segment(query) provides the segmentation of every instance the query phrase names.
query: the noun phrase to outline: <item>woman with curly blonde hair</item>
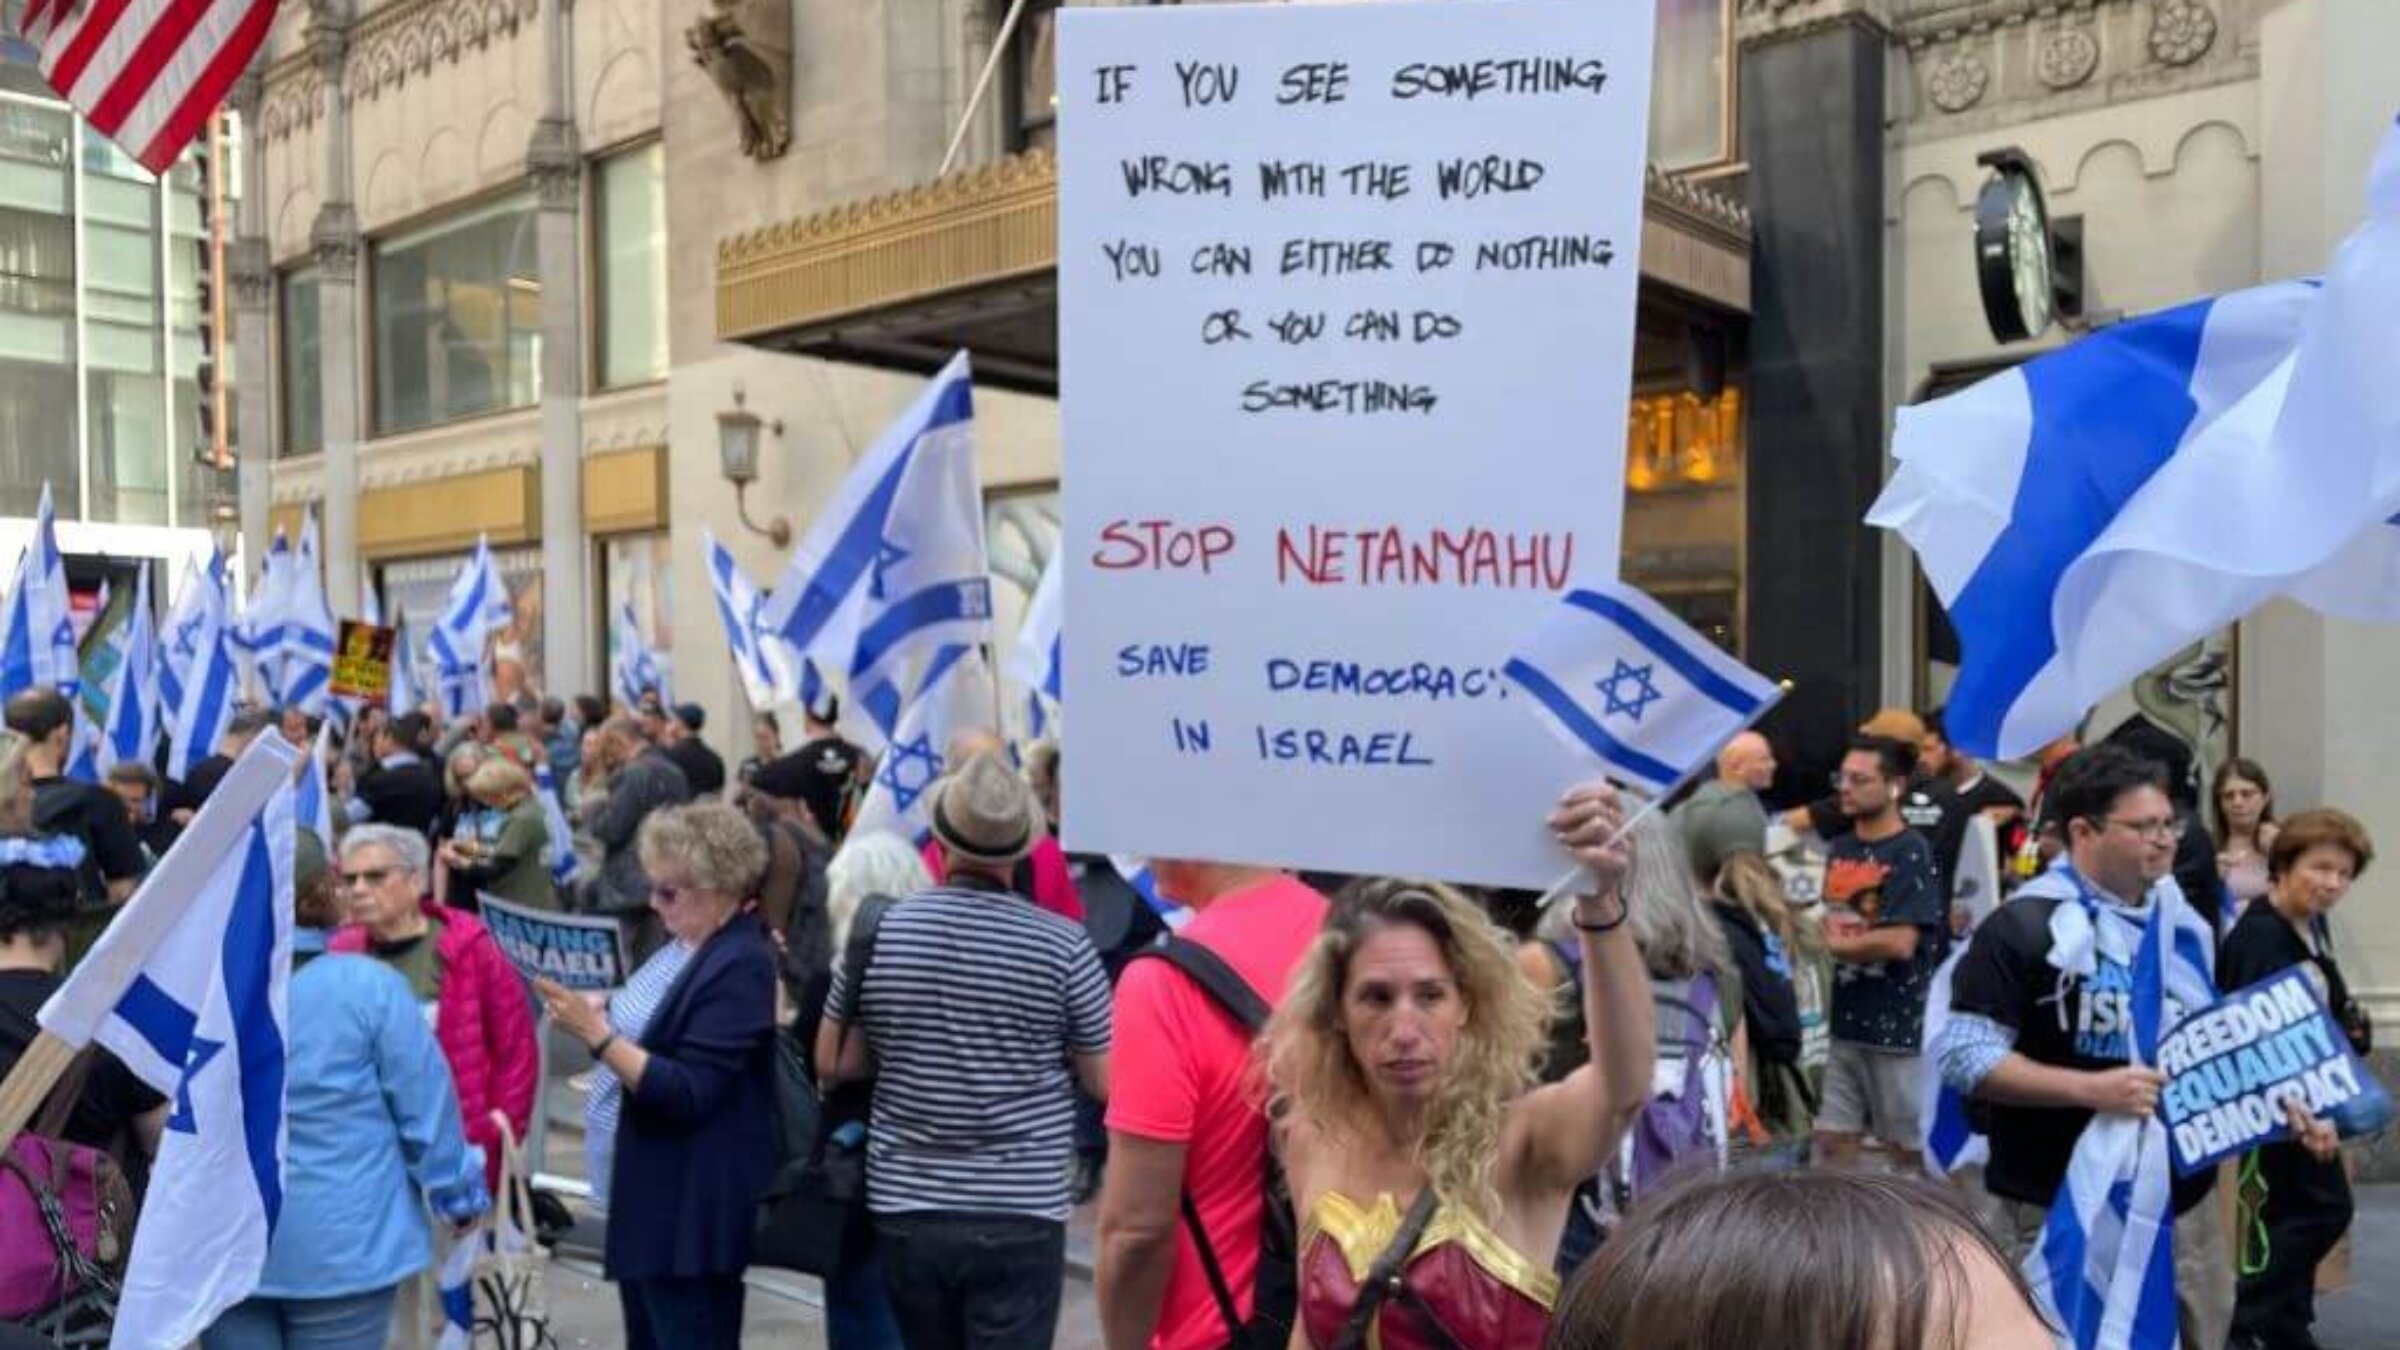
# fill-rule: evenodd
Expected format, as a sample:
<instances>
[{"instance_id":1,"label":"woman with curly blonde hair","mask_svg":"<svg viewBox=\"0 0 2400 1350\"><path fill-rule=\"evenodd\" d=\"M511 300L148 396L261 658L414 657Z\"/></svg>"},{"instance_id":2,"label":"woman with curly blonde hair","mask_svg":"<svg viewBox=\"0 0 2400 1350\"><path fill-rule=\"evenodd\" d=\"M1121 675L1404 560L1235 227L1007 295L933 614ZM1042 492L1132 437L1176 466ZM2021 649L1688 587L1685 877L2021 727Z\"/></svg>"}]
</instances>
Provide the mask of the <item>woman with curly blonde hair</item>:
<instances>
[{"instance_id":1,"label":"woman with curly blonde hair","mask_svg":"<svg viewBox=\"0 0 2400 1350\"><path fill-rule=\"evenodd\" d=\"M1588 889L1574 898L1591 1060L1558 1083L1534 1086L1550 1005L1517 968L1510 943L1468 899L1442 884L1389 880L1362 881L1337 898L1324 932L1301 965L1264 1038L1278 1145L1302 1226L1299 1311L1305 1343L1321 1350L1353 1350L1373 1335L1386 1350L1488 1350L1539 1343L1559 1286L1550 1268L1573 1188L1611 1156L1648 1091L1655 1035L1647 978L1629 932L1621 886L1631 853L1616 792L1597 784L1569 791L1547 824L1587 873Z\"/></svg>"}]
</instances>

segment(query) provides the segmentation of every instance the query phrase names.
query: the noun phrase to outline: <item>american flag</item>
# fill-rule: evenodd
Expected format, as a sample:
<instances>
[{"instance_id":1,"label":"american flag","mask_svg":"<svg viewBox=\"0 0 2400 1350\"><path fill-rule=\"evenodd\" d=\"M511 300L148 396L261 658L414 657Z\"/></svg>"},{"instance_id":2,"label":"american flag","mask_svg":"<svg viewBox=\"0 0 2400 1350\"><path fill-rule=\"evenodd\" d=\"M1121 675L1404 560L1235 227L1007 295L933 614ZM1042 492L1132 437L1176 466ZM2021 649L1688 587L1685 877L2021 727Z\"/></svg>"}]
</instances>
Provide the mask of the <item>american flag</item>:
<instances>
[{"instance_id":1,"label":"american flag","mask_svg":"<svg viewBox=\"0 0 2400 1350\"><path fill-rule=\"evenodd\" d=\"M47 82L101 131L153 173L163 173L201 131L269 34L277 0L26 0L18 28L22 37L40 51L39 67Z\"/></svg>"}]
</instances>

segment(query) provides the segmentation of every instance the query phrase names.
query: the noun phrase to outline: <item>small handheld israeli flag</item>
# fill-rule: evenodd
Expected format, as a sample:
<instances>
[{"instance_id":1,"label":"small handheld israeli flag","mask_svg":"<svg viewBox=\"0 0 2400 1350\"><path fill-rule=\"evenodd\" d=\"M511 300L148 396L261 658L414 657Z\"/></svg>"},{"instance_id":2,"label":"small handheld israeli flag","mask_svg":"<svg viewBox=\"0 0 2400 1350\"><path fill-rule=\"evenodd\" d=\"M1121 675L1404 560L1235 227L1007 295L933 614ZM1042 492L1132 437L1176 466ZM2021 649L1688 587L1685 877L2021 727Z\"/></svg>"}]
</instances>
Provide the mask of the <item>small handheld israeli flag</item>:
<instances>
[{"instance_id":1,"label":"small handheld israeli flag","mask_svg":"<svg viewBox=\"0 0 2400 1350\"><path fill-rule=\"evenodd\" d=\"M1528 645L1503 670L1570 743L1590 753L1618 778L1657 797L1669 794L1782 697L1780 687L1721 651L1640 591L1619 582L1568 591Z\"/></svg>"}]
</instances>

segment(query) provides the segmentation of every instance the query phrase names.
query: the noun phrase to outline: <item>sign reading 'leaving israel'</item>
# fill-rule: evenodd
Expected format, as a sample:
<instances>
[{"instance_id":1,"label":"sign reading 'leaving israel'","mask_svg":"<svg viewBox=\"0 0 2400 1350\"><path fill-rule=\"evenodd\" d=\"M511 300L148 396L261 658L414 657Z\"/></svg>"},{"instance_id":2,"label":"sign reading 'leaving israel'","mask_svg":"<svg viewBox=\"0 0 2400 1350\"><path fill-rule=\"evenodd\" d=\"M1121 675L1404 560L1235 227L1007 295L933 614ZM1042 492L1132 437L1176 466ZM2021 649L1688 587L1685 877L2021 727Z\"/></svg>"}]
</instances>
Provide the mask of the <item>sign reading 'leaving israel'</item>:
<instances>
[{"instance_id":1,"label":"sign reading 'leaving israel'","mask_svg":"<svg viewBox=\"0 0 2400 1350\"><path fill-rule=\"evenodd\" d=\"M1063 702L1075 771L1066 777L1065 830L1077 851L1229 859L1528 886L1552 882L1565 861L1541 823L1559 792L1590 770L1527 711L1500 669L1565 589L1613 580L1618 557L1653 34L1652 5L1443 2L1350 6L1075 7L1060 12L1060 325L1066 557Z\"/></svg>"}]
</instances>

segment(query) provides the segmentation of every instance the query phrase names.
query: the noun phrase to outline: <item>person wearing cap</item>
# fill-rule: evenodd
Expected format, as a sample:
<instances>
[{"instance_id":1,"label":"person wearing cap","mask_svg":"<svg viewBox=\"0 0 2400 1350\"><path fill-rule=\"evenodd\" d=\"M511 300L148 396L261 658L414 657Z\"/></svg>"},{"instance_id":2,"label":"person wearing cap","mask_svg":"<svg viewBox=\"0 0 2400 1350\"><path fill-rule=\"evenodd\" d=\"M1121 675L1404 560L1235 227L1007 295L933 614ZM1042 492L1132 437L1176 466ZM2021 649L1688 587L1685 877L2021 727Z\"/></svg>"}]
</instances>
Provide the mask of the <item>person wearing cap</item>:
<instances>
[{"instance_id":1,"label":"person wearing cap","mask_svg":"<svg viewBox=\"0 0 2400 1350\"><path fill-rule=\"evenodd\" d=\"M859 767L863 757L859 747L842 737L837 730L838 701L829 697L823 710L810 706L805 714L803 743L795 750L762 764L751 781L755 789L772 797L800 801L826 840L838 847L846 833L851 808L859 793Z\"/></svg>"},{"instance_id":2,"label":"person wearing cap","mask_svg":"<svg viewBox=\"0 0 2400 1350\"><path fill-rule=\"evenodd\" d=\"M698 704L682 703L674 706L662 725L661 744L665 754L682 770L695 800L713 798L722 795L727 779L723 758L699 737L705 722L705 712Z\"/></svg>"},{"instance_id":3,"label":"person wearing cap","mask_svg":"<svg viewBox=\"0 0 2400 1350\"><path fill-rule=\"evenodd\" d=\"M1109 988L1097 953L1081 925L1046 912L1010 888L1017 867L1047 831L1034 793L995 752L970 756L931 789L930 822L948 879L883 911L866 970L838 969L816 1041L816 1063L829 1083L874 1076L868 1144L868 1198L903 1339L911 1346L974 1345L992 1350L1049 1347L1059 1315L1075 1126L1075 1086L1106 1100L1112 1028Z\"/></svg>"}]
</instances>

